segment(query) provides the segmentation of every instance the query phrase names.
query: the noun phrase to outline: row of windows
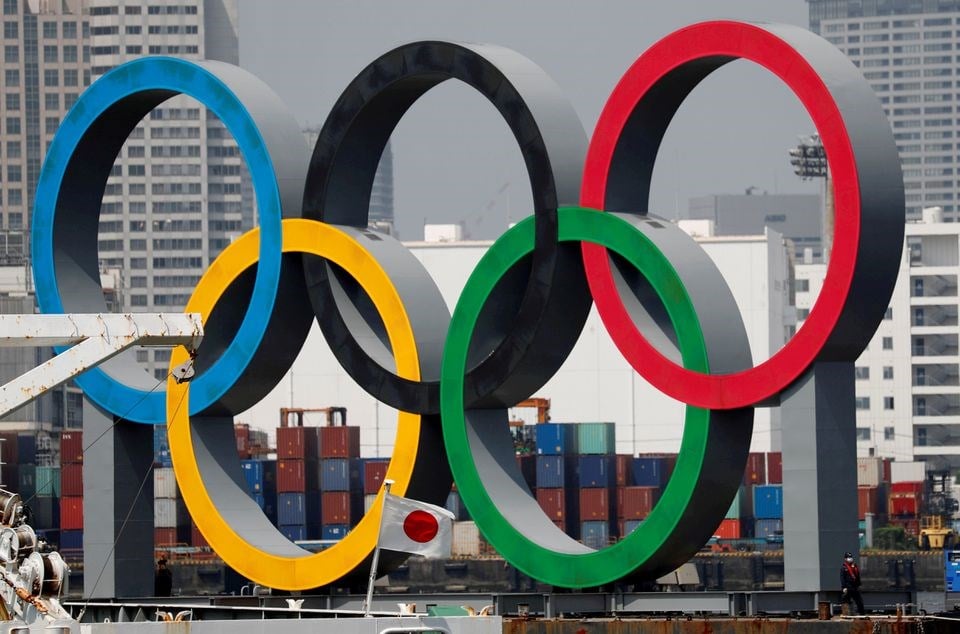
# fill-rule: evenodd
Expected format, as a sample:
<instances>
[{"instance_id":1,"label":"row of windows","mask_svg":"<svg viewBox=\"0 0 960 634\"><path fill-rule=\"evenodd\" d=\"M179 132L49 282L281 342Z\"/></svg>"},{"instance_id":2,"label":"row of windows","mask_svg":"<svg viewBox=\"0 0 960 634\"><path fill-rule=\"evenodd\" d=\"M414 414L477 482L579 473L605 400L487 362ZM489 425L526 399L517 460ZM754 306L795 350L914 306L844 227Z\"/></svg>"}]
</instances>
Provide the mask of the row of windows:
<instances>
[{"instance_id":1,"label":"row of windows","mask_svg":"<svg viewBox=\"0 0 960 634\"><path fill-rule=\"evenodd\" d=\"M870 397L856 397L855 406L857 410L869 410L871 407ZM891 410L895 409L894 404L894 397L888 396L883 398L883 410Z\"/></svg>"},{"instance_id":2,"label":"row of windows","mask_svg":"<svg viewBox=\"0 0 960 634\"><path fill-rule=\"evenodd\" d=\"M953 75L953 69L949 67L944 68L910 69L892 71L892 77L895 79L902 79L926 77L944 77ZM891 77L891 71L878 70L872 71L864 71L863 74L866 79L870 80L887 79Z\"/></svg>"},{"instance_id":3,"label":"row of windows","mask_svg":"<svg viewBox=\"0 0 960 634\"><path fill-rule=\"evenodd\" d=\"M153 213L171 214L172 213L201 213L203 204L199 201L168 201L166 202L153 202L151 208ZM101 214L107 215L114 214L122 214L124 205L122 202L103 202L101 205ZM127 208L130 213L146 213L146 203L142 201L127 201ZM213 211L214 204L210 203L210 210Z\"/></svg>"},{"instance_id":4,"label":"row of windows","mask_svg":"<svg viewBox=\"0 0 960 634\"><path fill-rule=\"evenodd\" d=\"M868 427L857 427L856 432L856 437L858 441L871 441L872 430ZM885 426L883 429L884 441L893 441L895 438L895 428L892 426Z\"/></svg>"},{"instance_id":5,"label":"row of windows","mask_svg":"<svg viewBox=\"0 0 960 634\"><path fill-rule=\"evenodd\" d=\"M7 192L7 204L11 206L18 206L23 204L22 190L17 188L10 188L6 190ZM2 203L1 199L0 203Z\"/></svg>"},{"instance_id":6,"label":"row of windows","mask_svg":"<svg viewBox=\"0 0 960 634\"><path fill-rule=\"evenodd\" d=\"M870 370L869 366L857 366L855 369L855 378L858 380L868 380L870 377ZM882 372L884 380L892 380L894 377L894 371L892 366L883 366Z\"/></svg>"},{"instance_id":7,"label":"row of windows","mask_svg":"<svg viewBox=\"0 0 960 634\"><path fill-rule=\"evenodd\" d=\"M189 300L190 294L174 294L170 295L160 294L153 295L154 306L173 306L178 307L185 306ZM147 296L143 295L131 295L129 298L132 306L147 306ZM163 378L166 374L166 370L162 369L157 369L158 377Z\"/></svg>"}]
</instances>

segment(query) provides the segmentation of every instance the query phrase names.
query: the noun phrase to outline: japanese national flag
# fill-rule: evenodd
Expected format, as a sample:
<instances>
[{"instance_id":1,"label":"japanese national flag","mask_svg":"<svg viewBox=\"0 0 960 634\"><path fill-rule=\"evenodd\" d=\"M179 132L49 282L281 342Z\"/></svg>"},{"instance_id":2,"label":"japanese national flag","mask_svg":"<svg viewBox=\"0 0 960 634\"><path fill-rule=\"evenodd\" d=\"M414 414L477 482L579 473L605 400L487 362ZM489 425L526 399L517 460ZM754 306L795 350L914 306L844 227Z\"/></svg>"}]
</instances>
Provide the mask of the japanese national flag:
<instances>
[{"instance_id":1,"label":"japanese national flag","mask_svg":"<svg viewBox=\"0 0 960 634\"><path fill-rule=\"evenodd\" d=\"M449 557L451 550L453 513L442 507L385 493L380 539L380 547L391 550L413 553L436 558Z\"/></svg>"}]
</instances>

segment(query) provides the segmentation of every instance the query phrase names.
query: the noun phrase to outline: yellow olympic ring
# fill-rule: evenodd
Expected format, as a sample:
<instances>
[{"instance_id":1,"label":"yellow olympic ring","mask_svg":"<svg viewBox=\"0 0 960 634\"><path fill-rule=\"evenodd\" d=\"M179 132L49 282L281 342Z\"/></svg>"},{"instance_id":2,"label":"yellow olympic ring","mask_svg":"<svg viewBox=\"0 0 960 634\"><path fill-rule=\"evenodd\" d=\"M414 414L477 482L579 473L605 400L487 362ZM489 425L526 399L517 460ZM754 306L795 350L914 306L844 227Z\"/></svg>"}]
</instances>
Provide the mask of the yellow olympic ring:
<instances>
[{"instance_id":1,"label":"yellow olympic ring","mask_svg":"<svg viewBox=\"0 0 960 634\"><path fill-rule=\"evenodd\" d=\"M167 380L167 417L170 451L177 481L188 509L203 536L228 565L255 583L274 588L295 591L319 587L336 581L354 569L373 553L377 540L383 501L382 490L371 509L343 540L330 548L314 554L304 551L302 556L290 557L268 552L251 544L233 529L212 501L200 473L193 446L189 410L189 383L177 384L172 377ZM347 234L329 225L312 220L289 219L282 222L282 249L284 253L297 252L320 256L338 265L353 276L370 297L382 318L396 362L398 375L409 380L420 380L419 363L412 327L399 296L385 271L360 244ZM255 229L243 235L220 254L200 280L185 310L200 313L205 323L219 298L242 273L257 262L259 250L259 230ZM406 492L417 455L421 416L400 411L395 446L386 476L394 481L392 492L402 496ZM185 362L190 356L185 348L177 347L171 356L170 369Z\"/></svg>"}]
</instances>

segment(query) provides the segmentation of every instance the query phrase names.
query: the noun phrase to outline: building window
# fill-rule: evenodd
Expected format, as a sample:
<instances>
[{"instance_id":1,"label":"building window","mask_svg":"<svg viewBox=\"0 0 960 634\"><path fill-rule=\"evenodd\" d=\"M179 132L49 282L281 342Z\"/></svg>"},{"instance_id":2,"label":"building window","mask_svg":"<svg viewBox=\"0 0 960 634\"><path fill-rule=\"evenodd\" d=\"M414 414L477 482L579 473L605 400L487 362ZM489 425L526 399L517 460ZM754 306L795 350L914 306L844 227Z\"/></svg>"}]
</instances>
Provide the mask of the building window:
<instances>
[{"instance_id":1,"label":"building window","mask_svg":"<svg viewBox=\"0 0 960 634\"><path fill-rule=\"evenodd\" d=\"M22 147L20 141L9 141L7 144L7 150L6 154L8 158L20 158L22 154Z\"/></svg>"},{"instance_id":2,"label":"building window","mask_svg":"<svg viewBox=\"0 0 960 634\"><path fill-rule=\"evenodd\" d=\"M63 82L64 86L71 87L75 87L79 85L79 75L77 69L64 69L63 73Z\"/></svg>"},{"instance_id":3,"label":"building window","mask_svg":"<svg viewBox=\"0 0 960 634\"><path fill-rule=\"evenodd\" d=\"M77 22L64 22L62 27L63 35L63 39L76 39L78 33L77 26Z\"/></svg>"},{"instance_id":4,"label":"building window","mask_svg":"<svg viewBox=\"0 0 960 634\"><path fill-rule=\"evenodd\" d=\"M45 21L43 24L43 37L46 39L57 39L58 33L57 22Z\"/></svg>"},{"instance_id":5,"label":"building window","mask_svg":"<svg viewBox=\"0 0 960 634\"><path fill-rule=\"evenodd\" d=\"M893 311L892 307L887 306L889 307L887 308L883 319L886 320L891 320L892 318Z\"/></svg>"},{"instance_id":6,"label":"building window","mask_svg":"<svg viewBox=\"0 0 960 634\"><path fill-rule=\"evenodd\" d=\"M857 427L857 441L869 441L871 438L871 432L870 428L864 427Z\"/></svg>"},{"instance_id":7,"label":"building window","mask_svg":"<svg viewBox=\"0 0 960 634\"><path fill-rule=\"evenodd\" d=\"M17 22L9 22L4 22L4 37L10 39L19 39L19 30Z\"/></svg>"},{"instance_id":8,"label":"building window","mask_svg":"<svg viewBox=\"0 0 960 634\"><path fill-rule=\"evenodd\" d=\"M882 337L882 350L893 350L893 337Z\"/></svg>"},{"instance_id":9,"label":"building window","mask_svg":"<svg viewBox=\"0 0 960 634\"><path fill-rule=\"evenodd\" d=\"M20 97L19 93L7 93L5 96L5 103L7 111L20 111Z\"/></svg>"},{"instance_id":10,"label":"building window","mask_svg":"<svg viewBox=\"0 0 960 634\"><path fill-rule=\"evenodd\" d=\"M922 427L918 427L916 430L916 446L927 446L927 436L926 429Z\"/></svg>"},{"instance_id":11,"label":"building window","mask_svg":"<svg viewBox=\"0 0 960 634\"><path fill-rule=\"evenodd\" d=\"M4 61L8 63L15 63L19 62L19 46L15 45L8 45L4 47Z\"/></svg>"},{"instance_id":12,"label":"building window","mask_svg":"<svg viewBox=\"0 0 960 634\"><path fill-rule=\"evenodd\" d=\"M18 189L8 189L8 201L9 206L22 205L22 190ZM19 226L14 226L13 216L15 215L19 217L21 214L9 214L8 216L9 228L19 228ZM22 220L18 220L18 222L22 222Z\"/></svg>"},{"instance_id":13,"label":"building window","mask_svg":"<svg viewBox=\"0 0 960 634\"><path fill-rule=\"evenodd\" d=\"M884 440L889 441L894 440L895 436L895 428L892 426L885 426L884 429Z\"/></svg>"},{"instance_id":14,"label":"building window","mask_svg":"<svg viewBox=\"0 0 960 634\"><path fill-rule=\"evenodd\" d=\"M77 47L73 45L63 46L63 61L66 63L73 63L78 62Z\"/></svg>"},{"instance_id":15,"label":"building window","mask_svg":"<svg viewBox=\"0 0 960 634\"><path fill-rule=\"evenodd\" d=\"M50 134L54 134L59 126L60 121L58 117L45 117L45 133Z\"/></svg>"},{"instance_id":16,"label":"building window","mask_svg":"<svg viewBox=\"0 0 960 634\"><path fill-rule=\"evenodd\" d=\"M13 183L22 182L22 171L20 165L7 165L7 181Z\"/></svg>"},{"instance_id":17,"label":"building window","mask_svg":"<svg viewBox=\"0 0 960 634\"><path fill-rule=\"evenodd\" d=\"M60 95L56 93L45 93L44 98L44 105L47 110L60 110Z\"/></svg>"},{"instance_id":18,"label":"building window","mask_svg":"<svg viewBox=\"0 0 960 634\"><path fill-rule=\"evenodd\" d=\"M5 85L7 88L19 87L20 83L20 74L18 69L8 69L4 71Z\"/></svg>"},{"instance_id":19,"label":"building window","mask_svg":"<svg viewBox=\"0 0 960 634\"><path fill-rule=\"evenodd\" d=\"M10 135L15 135L21 133L21 122L19 117L6 117L6 133Z\"/></svg>"},{"instance_id":20,"label":"building window","mask_svg":"<svg viewBox=\"0 0 960 634\"><path fill-rule=\"evenodd\" d=\"M865 380L869 379L870 375L870 368L867 366L856 366L855 369L855 378L858 380Z\"/></svg>"},{"instance_id":21,"label":"building window","mask_svg":"<svg viewBox=\"0 0 960 634\"><path fill-rule=\"evenodd\" d=\"M916 402L915 415L922 416L926 416L926 402L924 397L917 397Z\"/></svg>"},{"instance_id":22,"label":"building window","mask_svg":"<svg viewBox=\"0 0 960 634\"><path fill-rule=\"evenodd\" d=\"M894 377L894 371L892 366L883 366L883 379L888 380L892 380Z\"/></svg>"},{"instance_id":23,"label":"building window","mask_svg":"<svg viewBox=\"0 0 960 634\"><path fill-rule=\"evenodd\" d=\"M796 279L796 292L809 292L809 279Z\"/></svg>"},{"instance_id":24,"label":"building window","mask_svg":"<svg viewBox=\"0 0 960 634\"><path fill-rule=\"evenodd\" d=\"M913 280L913 297L922 297L924 294L924 280L921 278L917 278Z\"/></svg>"},{"instance_id":25,"label":"building window","mask_svg":"<svg viewBox=\"0 0 960 634\"><path fill-rule=\"evenodd\" d=\"M870 410L870 397L856 397L855 401L855 405L857 410Z\"/></svg>"},{"instance_id":26,"label":"building window","mask_svg":"<svg viewBox=\"0 0 960 634\"><path fill-rule=\"evenodd\" d=\"M883 398L883 406L884 410L894 410L894 397L888 396Z\"/></svg>"},{"instance_id":27,"label":"building window","mask_svg":"<svg viewBox=\"0 0 960 634\"><path fill-rule=\"evenodd\" d=\"M44 82L45 86L52 87L59 86L59 71L56 69L45 69L44 72Z\"/></svg>"},{"instance_id":28,"label":"building window","mask_svg":"<svg viewBox=\"0 0 960 634\"><path fill-rule=\"evenodd\" d=\"M18 11L18 6L22 0L3 0L3 15L16 15Z\"/></svg>"}]
</instances>

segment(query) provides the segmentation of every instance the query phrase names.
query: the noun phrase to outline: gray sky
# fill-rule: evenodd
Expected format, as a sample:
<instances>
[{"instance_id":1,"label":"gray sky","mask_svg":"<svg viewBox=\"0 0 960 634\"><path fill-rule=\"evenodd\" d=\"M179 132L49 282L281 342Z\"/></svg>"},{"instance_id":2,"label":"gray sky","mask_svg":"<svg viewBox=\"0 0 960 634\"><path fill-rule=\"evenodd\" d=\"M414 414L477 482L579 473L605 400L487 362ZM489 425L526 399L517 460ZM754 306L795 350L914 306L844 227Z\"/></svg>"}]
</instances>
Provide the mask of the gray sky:
<instances>
[{"instance_id":1,"label":"gray sky","mask_svg":"<svg viewBox=\"0 0 960 634\"><path fill-rule=\"evenodd\" d=\"M419 39L448 39L491 43L512 48L532 59L552 76L573 104L589 136L605 100L625 70L649 45L677 28L702 20L732 18L781 22L807 26L807 6L804 0L672 0L611 2L560 0L388 0L240 0L240 64L270 84L303 124L320 125L340 93L365 65L397 45ZM519 153L506 127L489 103L465 86L449 82L435 88L410 110L394 134L396 221L402 239L421 239L423 223L465 222L473 237L493 238L511 221L530 214L531 195ZM651 194L651 211L672 218L691 196L719 193L742 193L749 185L777 193L815 193L818 186L794 177L786 153L800 135L814 131L809 118L791 92L767 72L747 62L737 62L717 71L694 91L672 123L660 151Z\"/></svg>"}]
</instances>

